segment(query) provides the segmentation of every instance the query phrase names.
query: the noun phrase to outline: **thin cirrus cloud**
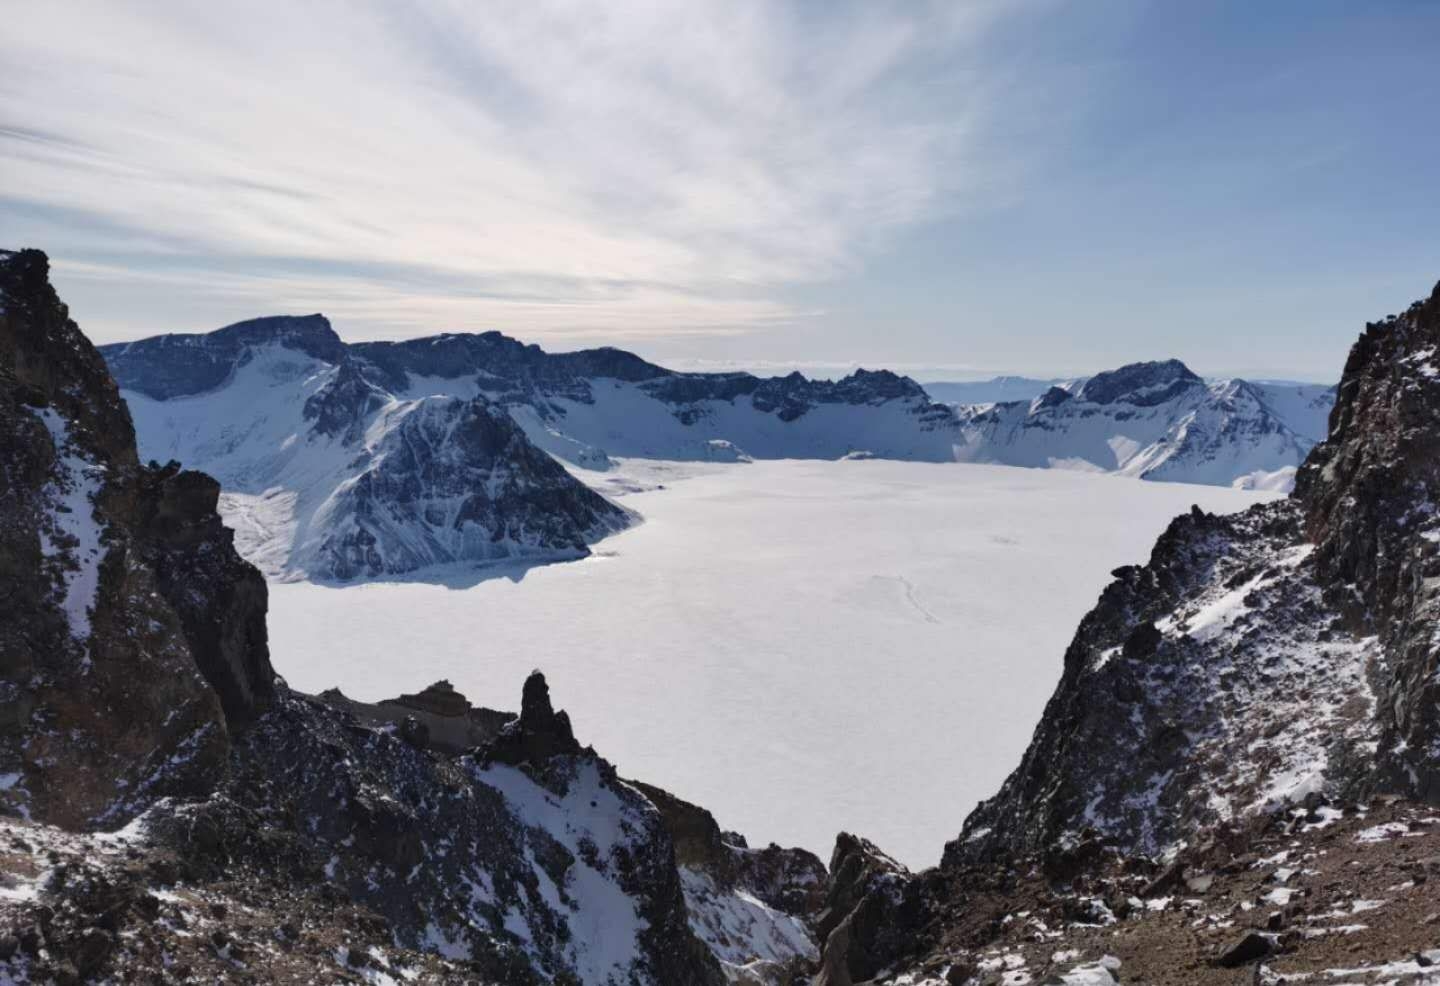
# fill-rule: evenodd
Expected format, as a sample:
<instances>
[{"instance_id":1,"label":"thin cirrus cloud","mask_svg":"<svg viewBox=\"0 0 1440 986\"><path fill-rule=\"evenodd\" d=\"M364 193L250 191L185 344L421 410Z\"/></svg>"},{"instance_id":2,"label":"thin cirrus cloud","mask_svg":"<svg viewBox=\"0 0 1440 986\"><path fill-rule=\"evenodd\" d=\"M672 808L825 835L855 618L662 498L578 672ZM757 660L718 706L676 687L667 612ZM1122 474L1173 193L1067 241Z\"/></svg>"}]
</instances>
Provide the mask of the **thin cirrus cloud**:
<instances>
[{"instance_id":1,"label":"thin cirrus cloud","mask_svg":"<svg viewBox=\"0 0 1440 986\"><path fill-rule=\"evenodd\" d=\"M990 4L794 5L752 1L600 4L547 0L523 4L315 2L26 4L7 13L0 84L0 216L13 234L51 251L60 284L87 303L86 326L100 338L117 338L270 311L327 311L354 337L496 327L533 337L601 335L616 338L769 330L816 314L786 300L786 288L844 275L894 231L942 208L961 192L983 92L975 44L997 17Z\"/></svg>"}]
</instances>

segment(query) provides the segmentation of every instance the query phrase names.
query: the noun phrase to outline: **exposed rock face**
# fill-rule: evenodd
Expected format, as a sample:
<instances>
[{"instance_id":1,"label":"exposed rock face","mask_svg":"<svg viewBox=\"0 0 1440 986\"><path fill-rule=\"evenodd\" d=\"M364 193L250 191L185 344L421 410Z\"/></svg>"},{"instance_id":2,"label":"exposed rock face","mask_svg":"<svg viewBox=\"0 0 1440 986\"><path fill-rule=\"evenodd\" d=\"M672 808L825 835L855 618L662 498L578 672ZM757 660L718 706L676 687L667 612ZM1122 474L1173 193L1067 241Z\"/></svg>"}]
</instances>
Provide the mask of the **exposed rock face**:
<instances>
[{"instance_id":1,"label":"exposed rock face","mask_svg":"<svg viewBox=\"0 0 1440 986\"><path fill-rule=\"evenodd\" d=\"M514 765L525 763L541 763L553 756L579 753L580 747L575 738L567 713L552 709L548 686L542 673L535 671L527 679L523 687L521 712L518 718L503 726L493 741L480 751L483 758L490 761Z\"/></svg>"},{"instance_id":2,"label":"exposed rock face","mask_svg":"<svg viewBox=\"0 0 1440 986\"><path fill-rule=\"evenodd\" d=\"M262 347L276 345L326 362L337 363L344 357L345 346L321 314L306 316L272 316L243 321L207 334L174 334L128 343L101 346L101 352L120 386L159 401L200 394L220 387Z\"/></svg>"},{"instance_id":3,"label":"exposed rock face","mask_svg":"<svg viewBox=\"0 0 1440 986\"><path fill-rule=\"evenodd\" d=\"M727 978L736 983L786 986L800 973L809 971L818 956L816 921L824 904L828 878L824 864L812 854L800 849L785 849L773 844L761 849L751 849L739 835L723 832L709 811L686 802L661 789L631 781L658 809L674 844L692 932L719 958Z\"/></svg>"},{"instance_id":4,"label":"exposed rock face","mask_svg":"<svg viewBox=\"0 0 1440 986\"><path fill-rule=\"evenodd\" d=\"M1130 364L1115 370L1102 372L1088 379L1080 389L1078 396L1083 400L1099 404L1110 404L1120 400L1137 407L1153 406L1171 400L1185 391L1204 386L1204 381L1181 362L1173 360Z\"/></svg>"},{"instance_id":5,"label":"exposed rock face","mask_svg":"<svg viewBox=\"0 0 1440 986\"><path fill-rule=\"evenodd\" d=\"M398 728L361 728L349 715L304 697L289 698L247 734L234 759L234 775L218 799L183 811L174 832L190 831L195 818L213 817L220 828L268 828L291 833L346 896L386 917L400 945L467 960L492 981L525 983L572 977L574 981L705 984L723 981L714 958L690 933L672 846L654 806L617 778L611 765L575 744L535 742L544 731L532 677L529 727L522 732L534 744L517 766L487 756L442 758L403 739ZM568 719L551 709L549 726ZM297 830L289 819L306 820Z\"/></svg>"},{"instance_id":6,"label":"exposed rock face","mask_svg":"<svg viewBox=\"0 0 1440 986\"><path fill-rule=\"evenodd\" d=\"M923 950L927 942L926 930L931 914L923 883L867 840L845 833L839 834L830 865L830 890L817 923L817 933L823 943L821 967L814 986L848 986L874 978L903 958Z\"/></svg>"},{"instance_id":7,"label":"exposed rock face","mask_svg":"<svg viewBox=\"0 0 1440 986\"><path fill-rule=\"evenodd\" d=\"M1349 355L1331 422L1332 436L1304 465L1295 492L1303 506L1306 537L1316 544L1316 566L1326 587L1326 600L1355 631L1378 635L1385 657L1377 699L1382 731L1379 754L1384 786L1433 800L1440 798L1440 684L1437 679L1436 633L1440 618L1440 513L1440 329L1440 286L1402 314L1369 325Z\"/></svg>"},{"instance_id":8,"label":"exposed rock face","mask_svg":"<svg viewBox=\"0 0 1440 986\"><path fill-rule=\"evenodd\" d=\"M459 755L491 742L504 726L516 718L513 713L472 706L448 681L442 680L416 693L371 704L349 699L337 689L330 689L318 696L322 701L354 716L364 725L396 728L401 738L415 746L449 756Z\"/></svg>"},{"instance_id":9,"label":"exposed rock face","mask_svg":"<svg viewBox=\"0 0 1440 986\"><path fill-rule=\"evenodd\" d=\"M442 397L430 399L396 415L393 423L366 452L366 459L311 516L311 530L292 556L292 562L313 578L344 581L405 573L464 561L497 561L509 558L580 557L590 553L586 542L628 525L630 515L570 476L560 464L531 443L507 416L482 399L470 401Z\"/></svg>"},{"instance_id":10,"label":"exposed rock face","mask_svg":"<svg viewBox=\"0 0 1440 986\"><path fill-rule=\"evenodd\" d=\"M1266 505L1227 518L1193 512L1175 520L1157 543L1148 565L1121 568L1067 649L1063 675L1021 764L998 793L969 816L960 840L947 847L946 861L995 852L1034 852L1093 828L1132 851L1155 853L1213 824L1325 790L1338 796L1365 782L1378 732L1370 670L1381 653L1366 633L1347 630L1326 609L1310 546L1303 544L1300 507L1292 502Z\"/></svg>"},{"instance_id":11,"label":"exposed rock face","mask_svg":"<svg viewBox=\"0 0 1440 986\"><path fill-rule=\"evenodd\" d=\"M0 469L5 493L0 502L0 679L0 800L9 810L70 827L121 823L162 793L201 793L209 788L234 732L247 726L272 700L273 684L264 625L266 588L258 573L239 559L214 510L217 490L209 478L172 469L139 466L130 418L101 358L75 325L50 286L45 254L30 250L0 253Z\"/></svg>"}]
</instances>

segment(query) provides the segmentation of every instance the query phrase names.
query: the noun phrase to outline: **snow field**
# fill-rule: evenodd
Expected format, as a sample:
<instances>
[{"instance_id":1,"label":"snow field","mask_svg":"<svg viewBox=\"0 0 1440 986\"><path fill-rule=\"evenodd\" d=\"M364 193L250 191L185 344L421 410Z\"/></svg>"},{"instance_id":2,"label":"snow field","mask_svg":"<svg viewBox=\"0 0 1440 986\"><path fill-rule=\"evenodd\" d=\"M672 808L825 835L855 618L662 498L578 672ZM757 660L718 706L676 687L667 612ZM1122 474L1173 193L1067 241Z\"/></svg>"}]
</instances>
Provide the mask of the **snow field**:
<instances>
[{"instance_id":1,"label":"snow field","mask_svg":"<svg viewBox=\"0 0 1440 986\"><path fill-rule=\"evenodd\" d=\"M1144 561L1158 532L1193 503L1212 511L1234 511L1273 495L1061 471L886 461L767 461L743 464L629 462L586 479L644 516L644 524L600 543L595 557L565 564L456 571L448 582L390 582L330 588L308 583L271 585L270 645L277 670L302 691L337 686L353 697L373 701L447 678L476 705L515 709L524 675L537 666L546 672L557 707L568 709L581 742L591 743L622 771L700 804L751 841L801 845L827 858L838 830L860 832L912 867L933 864L976 801L993 793L1018 760L1060 673L1063 649L1116 566Z\"/></svg>"}]
</instances>

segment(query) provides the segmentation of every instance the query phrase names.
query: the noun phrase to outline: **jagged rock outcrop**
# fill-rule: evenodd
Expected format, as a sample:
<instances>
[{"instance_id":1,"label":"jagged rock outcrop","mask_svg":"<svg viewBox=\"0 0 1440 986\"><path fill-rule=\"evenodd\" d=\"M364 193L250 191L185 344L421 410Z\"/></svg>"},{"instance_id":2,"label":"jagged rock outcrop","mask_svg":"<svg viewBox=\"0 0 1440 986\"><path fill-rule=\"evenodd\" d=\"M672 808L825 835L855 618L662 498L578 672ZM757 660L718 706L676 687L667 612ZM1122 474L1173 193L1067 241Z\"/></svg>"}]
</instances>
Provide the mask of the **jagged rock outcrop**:
<instances>
[{"instance_id":1,"label":"jagged rock outcrop","mask_svg":"<svg viewBox=\"0 0 1440 986\"><path fill-rule=\"evenodd\" d=\"M923 882L913 878L909 871L867 840L842 832L831 855L829 892L817 922L817 934L823 943L820 970L814 986L848 986L871 979L903 958L923 950L928 942L931 902L927 899Z\"/></svg>"},{"instance_id":2,"label":"jagged rock outcrop","mask_svg":"<svg viewBox=\"0 0 1440 986\"><path fill-rule=\"evenodd\" d=\"M502 727L517 717L512 713L474 706L445 679L417 692L374 703L364 703L348 698L338 689L329 689L317 696L324 702L351 714L366 725L397 728L401 737L415 746L449 756L459 755L488 743L498 735Z\"/></svg>"},{"instance_id":3,"label":"jagged rock outcrop","mask_svg":"<svg viewBox=\"0 0 1440 986\"><path fill-rule=\"evenodd\" d=\"M652 785L631 781L657 808L674 845L692 931L719 958L729 981L750 986L786 986L811 968L818 956L816 922L824 905L829 881L824 863L807 851L774 845L752 850L739 834L723 832L711 813Z\"/></svg>"},{"instance_id":4,"label":"jagged rock outcrop","mask_svg":"<svg viewBox=\"0 0 1440 986\"><path fill-rule=\"evenodd\" d=\"M162 793L204 793L233 736L267 708L274 693L264 623L266 588L259 574L236 555L231 536L214 513L218 489L208 477L170 467L141 467L130 418L101 357L79 330L49 284L47 258L37 250L0 253L0 589L6 604L0 614L0 802L9 810L70 827L122 823Z\"/></svg>"},{"instance_id":5,"label":"jagged rock outcrop","mask_svg":"<svg viewBox=\"0 0 1440 986\"><path fill-rule=\"evenodd\" d=\"M542 673L535 671L527 678L522 691L521 712L517 718L505 724L491 741L479 751L481 758L490 762L517 765L525 763L542 763L553 756L577 754L580 750L567 714L553 709L550 699L548 685Z\"/></svg>"}]
</instances>

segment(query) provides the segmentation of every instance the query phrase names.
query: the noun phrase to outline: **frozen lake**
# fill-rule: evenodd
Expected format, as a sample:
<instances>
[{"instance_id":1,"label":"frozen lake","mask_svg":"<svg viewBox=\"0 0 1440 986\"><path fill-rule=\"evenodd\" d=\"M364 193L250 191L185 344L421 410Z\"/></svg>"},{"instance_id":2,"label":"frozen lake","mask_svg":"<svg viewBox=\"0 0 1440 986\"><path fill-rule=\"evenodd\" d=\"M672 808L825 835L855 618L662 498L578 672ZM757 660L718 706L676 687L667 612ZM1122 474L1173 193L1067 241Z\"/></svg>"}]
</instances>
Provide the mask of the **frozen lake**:
<instances>
[{"instance_id":1,"label":"frozen lake","mask_svg":"<svg viewBox=\"0 0 1440 986\"><path fill-rule=\"evenodd\" d=\"M419 583L370 584L338 589L303 583L271 585L270 635L274 665L294 686L310 692L337 685L354 698L379 700L447 678L474 703L516 710L523 677L536 666L546 672L557 707L568 709L580 741L592 744L626 775L660 785L713 811L722 826L742 832L752 841L806 846L827 859L838 830L861 833L913 867L933 864L976 801L993 793L1018 760L1060 672L1063 652L1079 620L1119 565L1143 561L1167 520L1196 503L1213 512L1234 511L1274 495L1071 472L877 461L775 461L717 467L630 461L608 487L667 485L622 496L646 522L599 545L596 557L451 586Z\"/></svg>"}]
</instances>

